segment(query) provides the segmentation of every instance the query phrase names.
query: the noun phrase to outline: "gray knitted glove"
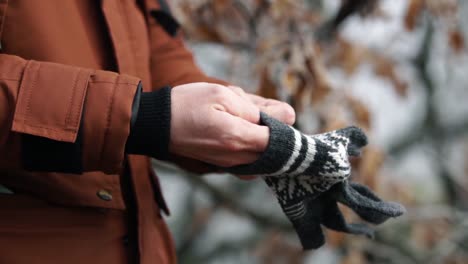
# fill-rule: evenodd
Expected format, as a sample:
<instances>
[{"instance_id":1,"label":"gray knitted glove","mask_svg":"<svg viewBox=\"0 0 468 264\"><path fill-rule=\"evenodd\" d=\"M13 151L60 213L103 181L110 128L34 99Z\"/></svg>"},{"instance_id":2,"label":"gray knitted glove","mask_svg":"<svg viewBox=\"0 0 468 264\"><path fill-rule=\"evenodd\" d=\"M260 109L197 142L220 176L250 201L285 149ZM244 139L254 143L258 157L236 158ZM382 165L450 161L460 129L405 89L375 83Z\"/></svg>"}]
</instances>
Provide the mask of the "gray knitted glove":
<instances>
[{"instance_id":1,"label":"gray knitted glove","mask_svg":"<svg viewBox=\"0 0 468 264\"><path fill-rule=\"evenodd\" d=\"M356 234L362 234L372 237L373 233L367 226L360 224L347 224L337 206L337 202L343 203L352 209L363 219L374 224L379 224L391 217L399 216L404 212L404 208L399 204L383 202L365 186L347 182L351 172L348 156L359 156L361 147L367 145L367 137L359 128L350 127L318 135L304 135L295 129L261 113L261 122L270 128L270 139L266 150L257 161L251 164L232 167L225 170L236 174L261 175L267 184L274 192L284 212L292 223L305 249L318 248L325 242L320 224L338 231Z\"/></svg>"},{"instance_id":2,"label":"gray knitted glove","mask_svg":"<svg viewBox=\"0 0 468 264\"><path fill-rule=\"evenodd\" d=\"M331 189L325 192L314 199L307 198L297 203L281 204L283 210L293 225L304 249L315 249L323 245L325 241L321 225L333 230L352 234L365 235L372 239L374 235L373 229L364 224L348 224L338 207L337 201L349 207L364 220L373 224L380 224L393 217L397 217L401 215L405 212L405 208L400 204L392 202L384 202L365 186L357 183L351 183L347 180L333 186ZM291 208L296 208L295 212L291 213Z\"/></svg>"},{"instance_id":3,"label":"gray knitted glove","mask_svg":"<svg viewBox=\"0 0 468 264\"><path fill-rule=\"evenodd\" d=\"M351 168L348 157L350 155L359 156L361 147L367 145L367 137L358 127L350 127L318 135L306 135L293 128L270 117L261 112L261 123L270 128L270 136L267 148L262 154L258 160L250 164L232 167L226 170L237 175L260 175L264 177L270 187L272 187L280 200L301 200L306 197L313 198L329 189L335 184L346 180L350 176Z\"/></svg>"}]
</instances>

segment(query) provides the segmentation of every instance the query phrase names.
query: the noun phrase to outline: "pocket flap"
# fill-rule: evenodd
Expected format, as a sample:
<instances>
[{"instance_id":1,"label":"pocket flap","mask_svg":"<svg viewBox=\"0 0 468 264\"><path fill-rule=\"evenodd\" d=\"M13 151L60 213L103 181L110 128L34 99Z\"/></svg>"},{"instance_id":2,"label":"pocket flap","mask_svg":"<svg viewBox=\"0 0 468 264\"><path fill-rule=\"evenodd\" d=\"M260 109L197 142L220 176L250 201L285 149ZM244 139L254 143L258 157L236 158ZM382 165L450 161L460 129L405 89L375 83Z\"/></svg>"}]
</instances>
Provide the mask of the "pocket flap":
<instances>
[{"instance_id":1,"label":"pocket flap","mask_svg":"<svg viewBox=\"0 0 468 264\"><path fill-rule=\"evenodd\" d=\"M48 138L54 140L68 142L75 142L78 132L80 124L86 92L91 71L76 67L44 62L29 61L25 69L21 83L14 115L12 130L19 133L23 133Z\"/></svg>"}]
</instances>

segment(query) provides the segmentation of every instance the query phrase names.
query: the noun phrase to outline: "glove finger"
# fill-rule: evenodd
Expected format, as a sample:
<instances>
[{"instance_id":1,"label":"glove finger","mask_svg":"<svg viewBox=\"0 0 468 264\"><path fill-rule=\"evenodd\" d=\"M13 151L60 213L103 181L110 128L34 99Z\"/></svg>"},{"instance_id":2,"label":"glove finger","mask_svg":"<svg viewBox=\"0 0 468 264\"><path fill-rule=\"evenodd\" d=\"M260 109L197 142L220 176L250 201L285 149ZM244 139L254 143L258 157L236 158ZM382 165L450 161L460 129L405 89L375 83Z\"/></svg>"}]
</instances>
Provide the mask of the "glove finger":
<instances>
[{"instance_id":1,"label":"glove finger","mask_svg":"<svg viewBox=\"0 0 468 264\"><path fill-rule=\"evenodd\" d=\"M320 224L323 207L321 203L314 204L314 206L306 207L306 203L304 199L300 202L295 204L282 205L282 208L288 218L291 222L300 240L302 246L304 250L312 249L316 249L322 246L325 242L325 238Z\"/></svg>"},{"instance_id":2,"label":"glove finger","mask_svg":"<svg viewBox=\"0 0 468 264\"><path fill-rule=\"evenodd\" d=\"M368 226L364 224L348 224L335 201L329 201L324 207L324 213L322 219L322 224L326 227L333 230L353 234L360 235L364 235L370 238L374 238L374 230Z\"/></svg>"},{"instance_id":3,"label":"glove finger","mask_svg":"<svg viewBox=\"0 0 468 264\"><path fill-rule=\"evenodd\" d=\"M337 133L338 134L346 137L349 139L349 143L347 147L347 151L349 156L360 156L361 152L361 150L360 149L368 144L368 142L366 134L359 128L354 126L350 126L336 131Z\"/></svg>"},{"instance_id":4,"label":"glove finger","mask_svg":"<svg viewBox=\"0 0 468 264\"><path fill-rule=\"evenodd\" d=\"M297 221L292 221L294 227L299 238L301 244L304 250L317 249L325 244L325 238L319 221L308 221L305 223L298 224Z\"/></svg>"},{"instance_id":5,"label":"glove finger","mask_svg":"<svg viewBox=\"0 0 468 264\"><path fill-rule=\"evenodd\" d=\"M380 224L384 222L391 217L396 217L402 215L405 211L404 207L397 203L392 202L376 201L366 196L361 194L347 183L341 183L337 186L338 190L334 190L334 196L337 201L346 205L350 208L362 218L366 221L376 224ZM371 197L377 197L372 193Z\"/></svg>"},{"instance_id":6,"label":"glove finger","mask_svg":"<svg viewBox=\"0 0 468 264\"><path fill-rule=\"evenodd\" d=\"M368 198L378 202L382 201L371 189L364 185L359 183L353 182L349 182L349 184L351 187L362 195Z\"/></svg>"},{"instance_id":7,"label":"glove finger","mask_svg":"<svg viewBox=\"0 0 468 264\"><path fill-rule=\"evenodd\" d=\"M388 201L384 201L381 199L369 188L368 187L358 183L352 183L350 187L350 189L354 190L361 195L361 196L373 201L380 206L378 206L378 209L385 214L391 217L397 217L405 213L406 209L400 204L395 202Z\"/></svg>"},{"instance_id":8,"label":"glove finger","mask_svg":"<svg viewBox=\"0 0 468 264\"><path fill-rule=\"evenodd\" d=\"M293 184L286 178L268 177L264 177L266 184L273 190L284 213L292 224L298 236L304 250L320 248L325 242L325 238L320 223L323 207L321 203L317 203L307 209L306 204L306 199L297 197L297 193L289 193L289 184ZM312 200L311 196L307 200ZM313 197L315 198L320 199L320 197Z\"/></svg>"}]
</instances>

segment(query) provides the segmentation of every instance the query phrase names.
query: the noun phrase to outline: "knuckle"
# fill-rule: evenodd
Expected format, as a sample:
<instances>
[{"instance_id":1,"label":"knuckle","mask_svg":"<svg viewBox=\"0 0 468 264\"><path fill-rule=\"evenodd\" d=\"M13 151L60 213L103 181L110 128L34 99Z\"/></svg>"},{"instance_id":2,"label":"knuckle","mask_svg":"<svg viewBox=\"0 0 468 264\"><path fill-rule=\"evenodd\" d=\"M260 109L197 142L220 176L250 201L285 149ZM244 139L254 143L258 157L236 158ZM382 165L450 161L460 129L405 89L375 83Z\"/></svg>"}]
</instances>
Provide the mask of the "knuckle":
<instances>
[{"instance_id":1,"label":"knuckle","mask_svg":"<svg viewBox=\"0 0 468 264\"><path fill-rule=\"evenodd\" d=\"M244 150L244 145L241 140L242 138L241 134L238 130L231 126L232 127L228 126L226 127L227 131L226 132L221 139L221 142L226 149L227 150L233 152L238 152Z\"/></svg>"},{"instance_id":2,"label":"knuckle","mask_svg":"<svg viewBox=\"0 0 468 264\"><path fill-rule=\"evenodd\" d=\"M222 138L222 143L226 150L233 152L237 152L242 151L243 148L241 143L234 137L236 136L226 136Z\"/></svg>"},{"instance_id":3,"label":"knuckle","mask_svg":"<svg viewBox=\"0 0 468 264\"><path fill-rule=\"evenodd\" d=\"M237 94L241 95L245 94L245 92L242 88L238 87L233 87L233 89Z\"/></svg>"},{"instance_id":4,"label":"knuckle","mask_svg":"<svg viewBox=\"0 0 468 264\"><path fill-rule=\"evenodd\" d=\"M216 85L212 87L212 94L217 102L220 103L229 103L230 99L230 95L225 87Z\"/></svg>"},{"instance_id":5,"label":"knuckle","mask_svg":"<svg viewBox=\"0 0 468 264\"><path fill-rule=\"evenodd\" d=\"M211 93L211 94L216 95L220 95L225 94L225 90L227 89L221 85L215 84L211 84L209 88Z\"/></svg>"}]
</instances>

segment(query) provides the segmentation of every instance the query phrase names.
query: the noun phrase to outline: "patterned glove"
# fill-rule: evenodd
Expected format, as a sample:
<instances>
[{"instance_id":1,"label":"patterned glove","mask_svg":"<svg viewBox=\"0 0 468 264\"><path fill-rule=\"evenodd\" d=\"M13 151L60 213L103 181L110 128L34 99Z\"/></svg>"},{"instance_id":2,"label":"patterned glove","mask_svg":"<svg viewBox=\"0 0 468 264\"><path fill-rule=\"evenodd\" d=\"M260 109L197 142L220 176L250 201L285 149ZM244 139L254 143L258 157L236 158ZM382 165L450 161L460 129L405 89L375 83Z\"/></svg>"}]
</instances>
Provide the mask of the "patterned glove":
<instances>
[{"instance_id":1,"label":"patterned glove","mask_svg":"<svg viewBox=\"0 0 468 264\"><path fill-rule=\"evenodd\" d=\"M347 180L333 186L330 190L325 192L314 199L307 198L295 204L289 204L287 208L302 208L296 210L296 212L290 213L291 209L288 212L283 205L281 205L285 213L293 224L304 249L316 249L323 245L325 241L321 225L333 230L352 234L365 235L372 239L375 231L365 224L348 224L338 207L337 201L349 207L363 219L368 222L374 224L380 224L392 217L397 217L401 215L405 212L405 208L401 205L393 202L384 202L365 186L357 183L351 183Z\"/></svg>"},{"instance_id":2,"label":"patterned glove","mask_svg":"<svg viewBox=\"0 0 468 264\"><path fill-rule=\"evenodd\" d=\"M405 209L399 204L383 202L365 186L347 181L352 171L348 156L359 156L361 147L367 145L367 137L359 128L350 127L318 135L304 135L295 129L280 122L262 113L261 122L270 128L270 134L269 143L266 150L257 161L251 164L232 167L225 170L240 175L261 175L267 184L274 192L284 212L293 225L300 239L304 249L318 248L325 243L321 225L333 230L355 234L362 234L372 237L374 232L364 224L347 224L337 205L337 201L349 207L365 220L378 225L391 217L402 215Z\"/></svg>"}]
</instances>

